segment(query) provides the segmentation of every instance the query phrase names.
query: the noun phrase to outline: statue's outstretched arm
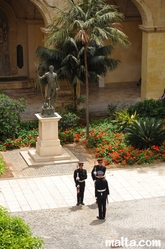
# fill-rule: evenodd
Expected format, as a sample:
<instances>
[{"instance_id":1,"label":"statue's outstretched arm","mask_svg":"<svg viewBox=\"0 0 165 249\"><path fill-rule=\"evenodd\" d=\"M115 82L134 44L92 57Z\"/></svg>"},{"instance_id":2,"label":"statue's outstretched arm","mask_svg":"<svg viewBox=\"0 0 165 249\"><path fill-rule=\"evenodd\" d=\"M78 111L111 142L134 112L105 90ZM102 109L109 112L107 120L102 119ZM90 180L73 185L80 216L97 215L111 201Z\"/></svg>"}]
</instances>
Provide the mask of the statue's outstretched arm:
<instances>
[{"instance_id":1,"label":"statue's outstretched arm","mask_svg":"<svg viewBox=\"0 0 165 249\"><path fill-rule=\"evenodd\" d=\"M43 76L38 75L39 79L42 79L46 77L45 73Z\"/></svg>"}]
</instances>

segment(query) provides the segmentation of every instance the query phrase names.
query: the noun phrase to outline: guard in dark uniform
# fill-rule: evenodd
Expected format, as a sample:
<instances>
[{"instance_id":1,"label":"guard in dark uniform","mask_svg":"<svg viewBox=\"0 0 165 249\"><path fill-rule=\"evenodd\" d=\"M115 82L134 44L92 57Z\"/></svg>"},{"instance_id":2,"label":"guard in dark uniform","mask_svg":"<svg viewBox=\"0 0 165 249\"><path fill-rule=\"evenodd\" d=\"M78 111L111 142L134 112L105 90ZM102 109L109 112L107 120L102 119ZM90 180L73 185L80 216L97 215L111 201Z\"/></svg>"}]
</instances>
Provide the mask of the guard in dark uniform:
<instances>
[{"instance_id":1,"label":"guard in dark uniform","mask_svg":"<svg viewBox=\"0 0 165 249\"><path fill-rule=\"evenodd\" d=\"M98 171L97 179L95 183L95 194L97 198L98 210L99 215L96 217L99 219L105 219L106 211L106 204L107 198L109 194L109 188L108 183L104 176L104 173L102 171Z\"/></svg>"},{"instance_id":2,"label":"guard in dark uniform","mask_svg":"<svg viewBox=\"0 0 165 249\"><path fill-rule=\"evenodd\" d=\"M87 171L84 169L83 168L84 163L79 162L78 165L78 170L77 168L74 172L74 179L77 190L77 206L81 204L84 205L85 205L83 201L84 197L85 185L85 181L87 178Z\"/></svg>"},{"instance_id":3,"label":"guard in dark uniform","mask_svg":"<svg viewBox=\"0 0 165 249\"><path fill-rule=\"evenodd\" d=\"M91 175L94 182L97 178L97 175L98 171L102 171L104 174L104 176L106 172L106 168L107 167L103 166L103 159L99 159L97 160L98 164L96 166L95 164L92 170Z\"/></svg>"},{"instance_id":4,"label":"guard in dark uniform","mask_svg":"<svg viewBox=\"0 0 165 249\"><path fill-rule=\"evenodd\" d=\"M98 164L94 165L94 166L91 173L92 178L94 182L94 186L95 186L95 182L97 178L98 172L98 171L102 171L104 174L104 176L106 172L106 168L107 167L103 166L103 159L99 159L97 160ZM97 202L97 197L96 199L96 204Z\"/></svg>"}]
</instances>

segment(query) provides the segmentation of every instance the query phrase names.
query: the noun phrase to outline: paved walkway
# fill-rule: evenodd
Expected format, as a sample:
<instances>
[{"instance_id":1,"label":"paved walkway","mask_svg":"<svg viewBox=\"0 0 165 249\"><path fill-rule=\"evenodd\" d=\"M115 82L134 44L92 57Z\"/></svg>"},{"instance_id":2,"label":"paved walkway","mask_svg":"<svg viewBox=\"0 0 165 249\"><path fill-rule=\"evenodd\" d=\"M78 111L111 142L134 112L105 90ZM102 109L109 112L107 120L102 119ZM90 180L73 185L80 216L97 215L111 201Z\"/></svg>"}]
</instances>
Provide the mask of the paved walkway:
<instances>
[{"instance_id":1,"label":"paved walkway","mask_svg":"<svg viewBox=\"0 0 165 249\"><path fill-rule=\"evenodd\" d=\"M130 244L121 244L122 240L134 241L137 243L143 242L143 248L156 249L160 248L165 249L165 239L164 235L165 227L165 163L155 165L118 169L107 169L106 177L109 183L111 195L109 197L109 204L107 204L107 211L106 220L102 221L96 219L98 212L94 196L94 188L88 167L88 177L86 181L85 200L85 206L75 206L76 202L76 192L73 180L73 176L69 170L64 174L65 169L61 164L61 172L59 168L56 176L56 166L50 166L55 175L51 175L49 169L45 169L35 168L31 171L25 171L28 175L21 175L18 171L13 179L8 179L0 180L0 204L8 208L12 215L22 218L29 225L33 235L39 236L43 238L45 242L44 249L103 249L107 248L138 249L142 247L136 246L130 246ZM16 170L20 163L23 171L25 166L20 155L17 151L4 153L7 160L12 162ZM75 168L75 165L70 165L70 169ZM111 246L107 240L111 240ZM16 154L18 161L15 161ZM44 172L45 176L40 176ZM36 175L39 171L39 176Z\"/></svg>"},{"instance_id":2,"label":"paved walkway","mask_svg":"<svg viewBox=\"0 0 165 249\"><path fill-rule=\"evenodd\" d=\"M39 177L29 177L0 180L0 204L8 208L12 212L26 211L67 207L75 206L76 202L76 191L73 179L73 174L64 175L50 175ZM157 166L122 169L115 169L107 170L106 177L109 183L111 194L109 198L109 203L113 202L133 200L148 198L165 196L165 162ZM85 201L85 205L91 205L95 202L93 182L90 173L88 173L88 179L86 180ZM56 166L51 166L55 169Z\"/></svg>"},{"instance_id":3,"label":"paved walkway","mask_svg":"<svg viewBox=\"0 0 165 249\"><path fill-rule=\"evenodd\" d=\"M137 249L142 248L138 246L131 246L128 244L122 244L122 239L130 241L148 243L142 247L148 249L165 249L165 239L164 235L165 227L165 163L154 165L121 169L115 169L107 170L106 176L109 183L111 194L109 198L109 204L107 204L107 211L106 220L102 221L96 219L98 212L94 197L94 188L88 168L88 179L86 180L85 201L86 206L75 206L76 200L76 193L72 175L70 172L76 165L70 165L70 170L67 171L68 174L64 174L65 169L62 164L56 176L56 166L49 166L53 169L37 168L33 168L32 171L24 170L26 168L19 154L15 150L15 155L10 152L4 153L16 169L20 163L23 171L29 174L26 176L18 171L13 179L8 179L0 180L0 204L8 208L12 215L22 218L29 225L33 235L39 236L43 238L45 242L44 249L103 249L108 248ZM106 241L111 239L112 244ZM39 171L39 176L36 175ZM17 162L15 159L17 155ZM44 171L45 176L42 175Z\"/></svg>"},{"instance_id":4,"label":"paved walkway","mask_svg":"<svg viewBox=\"0 0 165 249\"><path fill-rule=\"evenodd\" d=\"M104 249L108 248L127 249L138 249L142 248L147 249L165 249L165 238L164 234L165 228L165 224L164 220L165 214L165 197L153 198L148 198L129 201L124 201L109 203L107 206L107 211L106 220L97 220L96 216L98 212L96 204L85 206L58 208L44 210L23 212L11 213L24 219L31 227L33 234L44 237L45 243L45 249ZM143 246L133 246L133 244L129 245L130 241L138 243L141 241ZM113 240L115 244L106 244L106 240ZM120 241L128 239L128 244L124 243L120 245Z\"/></svg>"}]
</instances>

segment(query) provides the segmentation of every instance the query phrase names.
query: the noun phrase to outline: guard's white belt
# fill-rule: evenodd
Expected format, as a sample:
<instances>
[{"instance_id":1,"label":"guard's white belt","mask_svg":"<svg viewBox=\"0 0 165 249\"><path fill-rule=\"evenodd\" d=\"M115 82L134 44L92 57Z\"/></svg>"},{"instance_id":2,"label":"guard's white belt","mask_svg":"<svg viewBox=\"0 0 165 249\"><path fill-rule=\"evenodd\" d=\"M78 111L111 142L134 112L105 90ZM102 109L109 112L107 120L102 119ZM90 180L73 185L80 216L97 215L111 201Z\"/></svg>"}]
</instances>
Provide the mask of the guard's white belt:
<instances>
[{"instance_id":1,"label":"guard's white belt","mask_svg":"<svg viewBox=\"0 0 165 249\"><path fill-rule=\"evenodd\" d=\"M79 180L80 183L86 181L84 180Z\"/></svg>"},{"instance_id":2,"label":"guard's white belt","mask_svg":"<svg viewBox=\"0 0 165 249\"><path fill-rule=\"evenodd\" d=\"M107 190L105 189L101 190L96 190L99 192L105 192Z\"/></svg>"}]
</instances>

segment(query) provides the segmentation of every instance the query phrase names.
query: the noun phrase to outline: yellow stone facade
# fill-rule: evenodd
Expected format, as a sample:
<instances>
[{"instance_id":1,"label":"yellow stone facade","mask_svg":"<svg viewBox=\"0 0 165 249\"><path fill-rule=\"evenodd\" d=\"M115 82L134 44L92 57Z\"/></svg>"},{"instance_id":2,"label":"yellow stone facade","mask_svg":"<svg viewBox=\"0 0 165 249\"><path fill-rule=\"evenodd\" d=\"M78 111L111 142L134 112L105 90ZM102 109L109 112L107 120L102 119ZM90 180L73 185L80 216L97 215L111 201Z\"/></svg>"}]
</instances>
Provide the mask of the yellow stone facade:
<instances>
[{"instance_id":1,"label":"yellow stone facade","mask_svg":"<svg viewBox=\"0 0 165 249\"><path fill-rule=\"evenodd\" d=\"M122 82L130 82L130 84L135 84L140 78L142 79L141 90L141 99L152 98L156 99L162 95L165 87L165 69L164 65L165 51L165 0L107 0L108 3L117 5L119 9L125 16L125 20L122 26L123 30L128 36L131 45L128 49L121 47L116 47L112 55L112 57L120 60L121 62L118 68L114 71L108 73L105 78L103 86L109 83L121 82L121 88L122 86ZM43 31L51 21L54 15L54 11L47 6L49 5L55 5L61 7L64 1L54 0L1 0L0 3L0 86L3 78L8 77L23 76L37 80L36 66L37 60L35 53L36 49L39 45L44 45L44 38L47 34ZM18 50L21 46L22 51Z\"/></svg>"}]
</instances>

